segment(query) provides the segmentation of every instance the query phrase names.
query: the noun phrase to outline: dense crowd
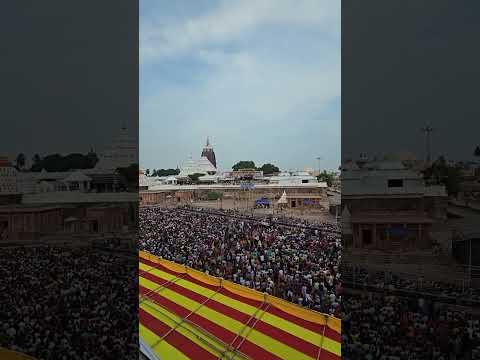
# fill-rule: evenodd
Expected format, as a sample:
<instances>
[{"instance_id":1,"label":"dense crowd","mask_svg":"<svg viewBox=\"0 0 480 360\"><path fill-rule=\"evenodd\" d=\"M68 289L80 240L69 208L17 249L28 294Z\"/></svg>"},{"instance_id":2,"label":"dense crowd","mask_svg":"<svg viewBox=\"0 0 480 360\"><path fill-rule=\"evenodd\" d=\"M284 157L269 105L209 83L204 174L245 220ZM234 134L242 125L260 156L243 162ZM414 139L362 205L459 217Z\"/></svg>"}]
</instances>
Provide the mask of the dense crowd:
<instances>
[{"instance_id":1,"label":"dense crowd","mask_svg":"<svg viewBox=\"0 0 480 360\"><path fill-rule=\"evenodd\" d=\"M370 271L362 267L353 267L343 264L341 268L343 280L348 293L343 302L342 325L342 357L346 359L419 360L480 359L480 316L467 307L456 306L455 303L475 304L478 300L478 290L442 281L427 280L422 277L413 278L388 271ZM371 291L348 290L352 284L360 289L370 285Z\"/></svg>"},{"instance_id":2,"label":"dense crowd","mask_svg":"<svg viewBox=\"0 0 480 360\"><path fill-rule=\"evenodd\" d=\"M361 294L348 294L343 302L342 327L342 358L348 359L389 360L443 360L480 359L480 328L479 319L467 310L453 309L446 305L439 306L422 298L408 298L370 292Z\"/></svg>"},{"instance_id":3,"label":"dense crowd","mask_svg":"<svg viewBox=\"0 0 480 360\"><path fill-rule=\"evenodd\" d=\"M421 278L408 278L389 272L377 272L340 265L342 249L339 228L332 224L314 224L297 219L266 216L250 216L229 210L143 208L140 213L140 247L163 258L181 263L206 272L289 300L322 312L331 313L342 318L342 358L348 359L389 360L443 360L480 359L480 317L468 309L446 303L444 298L467 297L478 301L478 294L476 290L438 281L431 281ZM373 286L375 291L348 290L348 296L344 296L341 284L350 284L355 273L355 283ZM393 295L392 290L402 290L415 296Z\"/></svg>"},{"instance_id":4,"label":"dense crowd","mask_svg":"<svg viewBox=\"0 0 480 360\"><path fill-rule=\"evenodd\" d=\"M222 216L226 216L247 219L254 219L268 221L273 221L279 224L283 224L295 226L314 227L327 227L329 231L340 233L340 223L333 226L320 220L308 219L308 220L279 213L274 214L255 213L255 212L236 209L218 209L204 208L186 205L182 209L202 213L216 214Z\"/></svg>"},{"instance_id":5,"label":"dense crowd","mask_svg":"<svg viewBox=\"0 0 480 360\"><path fill-rule=\"evenodd\" d=\"M0 248L0 346L31 355L38 359L53 360L134 359L138 358L138 334L137 303L138 293L137 262L111 253L103 253L88 247L76 248L40 246L34 247Z\"/></svg>"},{"instance_id":6,"label":"dense crowd","mask_svg":"<svg viewBox=\"0 0 480 360\"><path fill-rule=\"evenodd\" d=\"M140 208L140 248L168 260L174 261L245 286L280 297L303 306L319 311L340 316L341 312L341 281L338 269L341 258L341 239L337 226L333 224L315 224L307 227L307 222L291 219L246 217L232 211L218 211L183 209L164 209L156 207Z\"/></svg>"}]
</instances>

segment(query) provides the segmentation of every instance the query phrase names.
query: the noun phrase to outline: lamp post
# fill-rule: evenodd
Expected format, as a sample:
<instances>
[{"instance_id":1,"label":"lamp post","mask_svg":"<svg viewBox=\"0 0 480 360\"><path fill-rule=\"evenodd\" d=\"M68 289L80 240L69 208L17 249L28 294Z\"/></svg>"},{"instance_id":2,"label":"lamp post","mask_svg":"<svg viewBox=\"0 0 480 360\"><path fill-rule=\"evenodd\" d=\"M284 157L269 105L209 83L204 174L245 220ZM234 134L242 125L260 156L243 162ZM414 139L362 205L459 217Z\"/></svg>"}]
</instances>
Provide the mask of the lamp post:
<instances>
[{"instance_id":1,"label":"lamp post","mask_svg":"<svg viewBox=\"0 0 480 360\"><path fill-rule=\"evenodd\" d=\"M318 173L320 176L321 170L321 162L322 158L320 157L315 158L317 159L318 163Z\"/></svg>"},{"instance_id":2,"label":"lamp post","mask_svg":"<svg viewBox=\"0 0 480 360\"><path fill-rule=\"evenodd\" d=\"M422 126L421 131L425 133L426 141L426 162L429 164L431 160L431 150L430 135L433 130L433 128L429 125L427 125L423 127Z\"/></svg>"}]
</instances>

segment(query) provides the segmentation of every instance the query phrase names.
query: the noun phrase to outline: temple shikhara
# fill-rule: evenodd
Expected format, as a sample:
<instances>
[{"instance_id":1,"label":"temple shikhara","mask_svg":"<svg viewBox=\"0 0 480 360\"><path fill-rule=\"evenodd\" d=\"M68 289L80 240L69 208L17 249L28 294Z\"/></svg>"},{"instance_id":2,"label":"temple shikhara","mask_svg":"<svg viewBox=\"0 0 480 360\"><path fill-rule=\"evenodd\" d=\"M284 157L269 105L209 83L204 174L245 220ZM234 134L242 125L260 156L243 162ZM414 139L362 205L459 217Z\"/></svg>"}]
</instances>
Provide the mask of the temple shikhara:
<instances>
[{"instance_id":1,"label":"temple shikhara","mask_svg":"<svg viewBox=\"0 0 480 360\"><path fill-rule=\"evenodd\" d=\"M217 167L215 153L212 146L211 147L210 143L208 136L207 139L205 147L204 147L202 152L201 157L206 157L215 168Z\"/></svg>"},{"instance_id":2,"label":"temple shikhara","mask_svg":"<svg viewBox=\"0 0 480 360\"><path fill-rule=\"evenodd\" d=\"M206 144L202 151L200 159L195 160L191 157L184 163L178 176L178 178L186 178L190 175L197 174L201 174L207 176L212 176L217 174L217 166L215 153L211 144L207 136Z\"/></svg>"},{"instance_id":3,"label":"temple shikhara","mask_svg":"<svg viewBox=\"0 0 480 360\"><path fill-rule=\"evenodd\" d=\"M125 124L123 124L116 138L114 138L111 144L100 154L98 163L97 163L95 169L103 171L114 171L118 168L127 167L133 164L138 164L138 150L137 139L130 132Z\"/></svg>"}]
</instances>

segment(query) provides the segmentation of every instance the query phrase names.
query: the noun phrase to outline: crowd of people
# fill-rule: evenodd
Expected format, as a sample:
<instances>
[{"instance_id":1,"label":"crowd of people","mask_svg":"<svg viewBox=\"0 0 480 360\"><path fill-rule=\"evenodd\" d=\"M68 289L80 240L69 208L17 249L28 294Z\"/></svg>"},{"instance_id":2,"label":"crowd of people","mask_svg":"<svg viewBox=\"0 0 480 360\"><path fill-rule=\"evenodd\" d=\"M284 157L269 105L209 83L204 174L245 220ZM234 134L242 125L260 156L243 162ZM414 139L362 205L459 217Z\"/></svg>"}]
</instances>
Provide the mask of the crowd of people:
<instances>
[{"instance_id":1,"label":"crowd of people","mask_svg":"<svg viewBox=\"0 0 480 360\"><path fill-rule=\"evenodd\" d=\"M342 251L340 228L335 224L313 223L293 218L265 216L249 216L236 211L186 208L165 209L157 207L140 208L140 249L164 258L287 300L302 306L342 318L342 358L377 360L443 360L480 359L480 316L464 308L444 303L442 297L480 299L478 291L436 281L406 278L395 274L341 265ZM34 246L28 247L5 247L0 249L0 346L31 355L40 360L133 359L138 357L138 263L124 254L90 247ZM353 281L353 274L357 284L374 286L375 292L341 288ZM402 296L389 290L415 291L419 296ZM108 245L119 246L120 240Z\"/></svg>"},{"instance_id":2,"label":"crowd of people","mask_svg":"<svg viewBox=\"0 0 480 360\"><path fill-rule=\"evenodd\" d=\"M343 264L341 268L343 281L347 292L343 300L342 327L342 357L346 359L421 360L480 359L480 313L472 311L471 307L456 304L478 305L479 293L477 289L443 281L426 280L421 276L415 278L388 271L373 271L367 268Z\"/></svg>"},{"instance_id":3,"label":"crowd of people","mask_svg":"<svg viewBox=\"0 0 480 360\"><path fill-rule=\"evenodd\" d=\"M346 359L391 360L445 360L480 359L480 324L478 316L465 309L453 309L447 305L428 301L422 298L402 297L390 295L386 293L349 293L343 302L342 325L342 358Z\"/></svg>"},{"instance_id":4,"label":"crowd of people","mask_svg":"<svg viewBox=\"0 0 480 360\"><path fill-rule=\"evenodd\" d=\"M140 210L140 248L159 256L256 289L267 292L315 310L336 315L342 319L342 358L348 359L411 360L421 360L480 359L480 317L467 309L444 302L446 298L468 298L474 301L480 300L479 293L474 289L437 281L426 280L421 277L413 279L389 272L369 271L365 268L354 268L341 264L342 245L339 226L333 224L313 223L293 218L265 216L249 216L233 210L182 208L166 210L152 207ZM344 295L345 290L341 287L352 282L354 273L356 284L373 286L376 291L367 291L347 289L349 295ZM392 290L403 290L419 296L404 296L396 294Z\"/></svg>"},{"instance_id":5,"label":"crowd of people","mask_svg":"<svg viewBox=\"0 0 480 360\"><path fill-rule=\"evenodd\" d=\"M324 313L333 314L339 317L341 313L342 290L339 269L342 248L339 228L334 224L311 224L297 219L262 217L246 217L234 211L205 210L181 208L167 209L156 207L140 208L140 249L161 257L260 291L268 293L298 304Z\"/></svg>"},{"instance_id":6,"label":"crowd of people","mask_svg":"<svg viewBox=\"0 0 480 360\"><path fill-rule=\"evenodd\" d=\"M269 214L256 213L249 211L244 211L237 209L218 209L204 208L185 205L182 209L193 211L232 217L241 218L274 221L278 224L282 224L302 227L327 227L329 231L336 232L340 234L341 230L341 224L339 223L333 226L320 220L308 219L308 220L297 217L287 216L281 213Z\"/></svg>"},{"instance_id":7,"label":"crowd of people","mask_svg":"<svg viewBox=\"0 0 480 360\"><path fill-rule=\"evenodd\" d=\"M34 357L40 360L50 360L137 359L138 355L138 269L137 261L110 253L101 252L90 247L71 248L67 247L39 246L31 247L0 248L0 347L8 348Z\"/></svg>"}]
</instances>

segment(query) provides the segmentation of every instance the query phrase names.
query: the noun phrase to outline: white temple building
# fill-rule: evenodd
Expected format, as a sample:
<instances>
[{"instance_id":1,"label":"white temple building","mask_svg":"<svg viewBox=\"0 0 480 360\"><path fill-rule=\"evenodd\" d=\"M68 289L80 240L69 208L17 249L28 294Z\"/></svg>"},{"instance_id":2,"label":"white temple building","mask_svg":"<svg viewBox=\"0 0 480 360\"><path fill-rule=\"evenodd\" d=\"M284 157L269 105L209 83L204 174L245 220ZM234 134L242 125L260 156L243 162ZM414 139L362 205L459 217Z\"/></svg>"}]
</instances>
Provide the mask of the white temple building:
<instances>
[{"instance_id":1,"label":"white temple building","mask_svg":"<svg viewBox=\"0 0 480 360\"><path fill-rule=\"evenodd\" d=\"M190 156L186 162L181 168L180 174L176 178L185 178L193 174L214 175L217 173L217 170L211 162L204 155L199 160L195 160Z\"/></svg>"},{"instance_id":2,"label":"white temple building","mask_svg":"<svg viewBox=\"0 0 480 360\"><path fill-rule=\"evenodd\" d=\"M138 164L137 139L133 136L130 133L125 125L123 125L118 136L112 141L111 145L104 150L104 152L99 155L99 160L95 167L96 170L105 171L114 171L118 168L124 168L134 164Z\"/></svg>"},{"instance_id":3,"label":"white temple building","mask_svg":"<svg viewBox=\"0 0 480 360\"><path fill-rule=\"evenodd\" d=\"M175 176L179 179L186 179L189 175L198 174L203 174L203 181L210 181L214 180L218 178L216 163L216 158L215 153L213 147L210 143L209 139L207 138L206 144L203 148L200 159L198 160L194 160L191 155L186 162L181 167L179 175Z\"/></svg>"},{"instance_id":4,"label":"white temple building","mask_svg":"<svg viewBox=\"0 0 480 360\"><path fill-rule=\"evenodd\" d=\"M318 183L318 179L307 172L283 172L278 175L269 177L268 179L270 184L297 184L314 183Z\"/></svg>"}]
</instances>

